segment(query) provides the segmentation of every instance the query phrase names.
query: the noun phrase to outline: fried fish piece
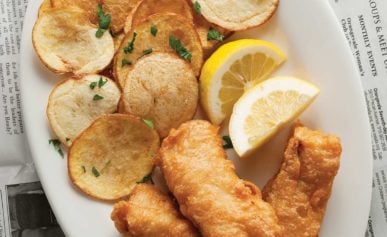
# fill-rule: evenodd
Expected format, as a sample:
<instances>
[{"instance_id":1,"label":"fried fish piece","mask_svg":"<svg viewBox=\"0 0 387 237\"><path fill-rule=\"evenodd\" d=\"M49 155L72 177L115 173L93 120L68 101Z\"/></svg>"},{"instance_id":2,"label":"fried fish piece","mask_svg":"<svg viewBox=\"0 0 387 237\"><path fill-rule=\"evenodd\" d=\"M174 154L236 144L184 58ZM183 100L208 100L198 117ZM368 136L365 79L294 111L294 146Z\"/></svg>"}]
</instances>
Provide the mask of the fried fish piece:
<instances>
[{"instance_id":1,"label":"fried fish piece","mask_svg":"<svg viewBox=\"0 0 387 237\"><path fill-rule=\"evenodd\" d=\"M263 189L263 198L273 206L279 219L279 222L288 237L313 237L318 236L320 228L325 212L328 200L330 196L334 178L338 172L341 152L342 150L339 138L335 136L321 133L320 131L312 131L305 127L296 127L293 136L290 140L286 149L283 162L279 172Z\"/></svg>"},{"instance_id":2,"label":"fried fish piece","mask_svg":"<svg viewBox=\"0 0 387 237\"><path fill-rule=\"evenodd\" d=\"M135 237L139 236L144 237L151 237L155 236L162 237L195 237L200 235L193 225L178 212L177 208L169 197L163 193L154 186L146 184L140 184L135 187L128 200L118 202L114 207L111 218L114 222L117 229L124 237Z\"/></svg>"},{"instance_id":3,"label":"fried fish piece","mask_svg":"<svg viewBox=\"0 0 387 237\"><path fill-rule=\"evenodd\" d=\"M234 236L247 236L264 237L283 236L282 229L278 224L278 220L272 207L261 199L261 192L254 184L239 178L236 173L232 161L227 160L221 139L218 134L218 128L206 121L194 120L181 125L178 130L172 130L170 134L163 142L157 162L161 168L169 188L179 203L182 214L191 220L199 229L204 236Z\"/></svg>"}]
</instances>

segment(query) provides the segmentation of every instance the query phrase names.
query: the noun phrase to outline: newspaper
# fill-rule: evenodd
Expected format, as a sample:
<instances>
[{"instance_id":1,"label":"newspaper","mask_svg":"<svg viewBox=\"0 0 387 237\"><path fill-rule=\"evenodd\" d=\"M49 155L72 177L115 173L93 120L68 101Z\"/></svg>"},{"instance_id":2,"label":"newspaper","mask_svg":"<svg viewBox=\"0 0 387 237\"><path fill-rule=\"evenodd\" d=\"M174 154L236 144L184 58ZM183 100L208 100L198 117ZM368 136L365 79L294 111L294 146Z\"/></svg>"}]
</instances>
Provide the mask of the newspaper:
<instances>
[{"instance_id":1,"label":"newspaper","mask_svg":"<svg viewBox=\"0 0 387 237\"><path fill-rule=\"evenodd\" d=\"M23 236L34 236L41 237L46 236L59 237L64 235L57 222L49 205L35 171L25 138L21 105L21 98L19 81L20 45L23 20L27 5L27 0L1 0L0 3L0 142L0 237Z\"/></svg>"},{"instance_id":2,"label":"newspaper","mask_svg":"<svg viewBox=\"0 0 387 237\"><path fill-rule=\"evenodd\" d=\"M373 188L371 208L366 235L368 237L374 236L378 237L387 236L387 20L387 0L359 0L355 1L341 0L330 0L331 6L335 12L353 53L361 79L368 108L368 114L371 126L374 167Z\"/></svg>"},{"instance_id":3,"label":"newspaper","mask_svg":"<svg viewBox=\"0 0 387 237\"><path fill-rule=\"evenodd\" d=\"M64 236L51 210L39 181L26 143L22 116L20 87L19 82L20 44L23 19L28 0L0 0L0 160L0 237L23 236L53 236L57 237ZM387 105L387 0L359 0L355 1L343 0L329 0L352 50L363 85L367 104L370 123L372 128L374 169L373 192L373 198L366 236L374 236L379 237L386 236L387 230L387 127L386 123Z\"/></svg>"}]
</instances>

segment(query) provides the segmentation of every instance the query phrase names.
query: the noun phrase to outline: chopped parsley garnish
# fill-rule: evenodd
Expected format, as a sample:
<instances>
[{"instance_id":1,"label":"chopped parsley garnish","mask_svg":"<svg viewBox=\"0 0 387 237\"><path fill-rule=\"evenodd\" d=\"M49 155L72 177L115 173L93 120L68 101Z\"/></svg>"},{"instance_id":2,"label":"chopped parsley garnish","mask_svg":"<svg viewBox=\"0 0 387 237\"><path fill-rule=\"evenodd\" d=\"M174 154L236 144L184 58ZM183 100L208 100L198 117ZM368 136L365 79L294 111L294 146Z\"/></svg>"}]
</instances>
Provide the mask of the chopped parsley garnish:
<instances>
[{"instance_id":1,"label":"chopped parsley garnish","mask_svg":"<svg viewBox=\"0 0 387 237\"><path fill-rule=\"evenodd\" d=\"M198 14L202 13L201 12L201 6L198 1L195 1L194 6L193 4L194 11Z\"/></svg>"},{"instance_id":2,"label":"chopped parsley garnish","mask_svg":"<svg viewBox=\"0 0 387 237\"><path fill-rule=\"evenodd\" d=\"M124 59L122 61L122 67L128 65L132 65L132 62L130 60Z\"/></svg>"},{"instance_id":3,"label":"chopped parsley garnish","mask_svg":"<svg viewBox=\"0 0 387 237\"><path fill-rule=\"evenodd\" d=\"M155 127L153 122L152 121L147 119L143 119L144 122L149 128L154 129L154 127Z\"/></svg>"},{"instance_id":4,"label":"chopped parsley garnish","mask_svg":"<svg viewBox=\"0 0 387 237\"><path fill-rule=\"evenodd\" d=\"M105 14L103 11L102 6L103 5L99 4L97 6L97 11L98 21L99 27L96 33L96 37L100 39L109 27L111 19L111 17L109 14Z\"/></svg>"},{"instance_id":5,"label":"chopped parsley garnish","mask_svg":"<svg viewBox=\"0 0 387 237\"><path fill-rule=\"evenodd\" d=\"M156 37L156 36L158 32L158 30L156 26L154 25L152 25L150 29L150 33L154 36Z\"/></svg>"},{"instance_id":6,"label":"chopped parsley garnish","mask_svg":"<svg viewBox=\"0 0 387 237\"><path fill-rule=\"evenodd\" d=\"M125 54L132 53L134 49L134 45L137 35L137 33L135 32L133 33L133 37L131 41L126 48L125 46L123 50Z\"/></svg>"},{"instance_id":7,"label":"chopped parsley garnish","mask_svg":"<svg viewBox=\"0 0 387 237\"><path fill-rule=\"evenodd\" d=\"M192 54L184 47L179 39L172 35L170 35L169 40L169 46L176 51L177 54L184 59L190 62L191 62L192 56Z\"/></svg>"},{"instance_id":8,"label":"chopped parsley garnish","mask_svg":"<svg viewBox=\"0 0 387 237\"><path fill-rule=\"evenodd\" d=\"M60 146L61 144L61 142L57 139L50 139L49 142L49 144L52 144L57 152L58 152L63 159L64 155L64 154Z\"/></svg>"},{"instance_id":9,"label":"chopped parsley garnish","mask_svg":"<svg viewBox=\"0 0 387 237\"><path fill-rule=\"evenodd\" d=\"M224 149L232 149L233 147L233 145L230 137L228 136L223 136L223 139L225 143L223 146Z\"/></svg>"},{"instance_id":10,"label":"chopped parsley garnish","mask_svg":"<svg viewBox=\"0 0 387 237\"><path fill-rule=\"evenodd\" d=\"M105 98L97 94L95 96L94 94L93 101L103 100L101 99Z\"/></svg>"},{"instance_id":11,"label":"chopped parsley garnish","mask_svg":"<svg viewBox=\"0 0 387 237\"><path fill-rule=\"evenodd\" d=\"M91 82L89 86L91 90L92 88L92 90L97 86L97 82Z\"/></svg>"},{"instance_id":12,"label":"chopped parsley garnish","mask_svg":"<svg viewBox=\"0 0 387 237\"><path fill-rule=\"evenodd\" d=\"M100 176L100 172L94 167L92 167L92 172L95 177L99 177Z\"/></svg>"},{"instance_id":13,"label":"chopped parsley garnish","mask_svg":"<svg viewBox=\"0 0 387 237\"><path fill-rule=\"evenodd\" d=\"M207 35L207 40L209 41L211 40L222 41L224 40L224 36L219 32L213 28L210 28Z\"/></svg>"},{"instance_id":14,"label":"chopped parsley garnish","mask_svg":"<svg viewBox=\"0 0 387 237\"><path fill-rule=\"evenodd\" d=\"M108 81L107 79L105 80L104 81L102 77L101 76L98 82L98 87L100 88L104 86Z\"/></svg>"},{"instance_id":15,"label":"chopped parsley garnish","mask_svg":"<svg viewBox=\"0 0 387 237\"><path fill-rule=\"evenodd\" d=\"M135 182L138 184L145 183L149 181L153 184L154 184L152 177L152 174L151 173L147 175L142 178L142 180Z\"/></svg>"},{"instance_id":16,"label":"chopped parsley garnish","mask_svg":"<svg viewBox=\"0 0 387 237\"><path fill-rule=\"evenodd\" d=\"M82 166L83 173L86 173L86 167L84 166Z\"/></svg>"},{"instance_id":17,"label":"chopped parsley garnish","mask_svg":"<svg viewBox=\"0 0 387 237\"><path fill-rule=\"evenodd\" d=\"M143 55L147 55L152 53L154 51L152 50L154 49L151 48L143 50Z\"/></svg>"}]
</instances>

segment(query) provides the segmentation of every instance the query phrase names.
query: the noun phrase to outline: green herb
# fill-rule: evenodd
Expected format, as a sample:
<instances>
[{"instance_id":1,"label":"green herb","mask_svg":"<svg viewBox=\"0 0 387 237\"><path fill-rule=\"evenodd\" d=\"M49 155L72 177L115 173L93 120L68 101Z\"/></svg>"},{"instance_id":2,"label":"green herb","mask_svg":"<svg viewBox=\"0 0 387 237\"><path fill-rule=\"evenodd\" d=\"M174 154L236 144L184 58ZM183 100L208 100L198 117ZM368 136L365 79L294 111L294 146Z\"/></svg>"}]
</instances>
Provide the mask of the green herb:
<instances>
[{"instance_id":1,"label":"green herb","mask_svg":"<svg viewBox=\"0 0 387 237\"><path fill-rule=\"evenodd\" d=\"M154 127L155 127L153 122L152 121L147 119L143 119L144 122L149 128L154 129Z\"/></svg>"},{"instance_id":2,"label":"green herb","mask_svg":"<svg viewBox=\"0 0 387 237\"><path fill-rule=\"evenodd\" d=\"M232 149L233 147L233 145L230 137L228 136L223 136L223 139L225 143L223 146L224 149Z\"/></svg>"},{"instance_id":3,"label":"green herb","mask_svg":"<svg viewBox=\"0 0 387 237\"><path fill-rule=\"evenodd\" d=\"M149 181L152 183L150 184L154 184L152 177L152 174L151 173L147 175L142 178L142 180L136 182L137 184L144 183L148 182Z\"/></svg>"},{"instance_id":4,"label":"green herb","mask_svg":"<svg viewBox=\"0 0 387 237\"><path fill-rule=\"evenodd\" d=\"M50 139L49 142L49 144L52 144L57 152L58 152L63 159L64 155L64 154L60 146L61 144L61 142L57 139Z\"/></svg>"},{"instance_id":5,"label":"green herb","mask_svg":"<svg viewBox=\"0 0 387 237\"><path fill-rule=\"evenodd\" d=\"M83 173L86 173L86 169L85 166L82 166Z\"/></svg>"},{"instance_id":6,"label":"green herb","mask_svg":"<svg viewBox=\"0 0 387 237\"><path fill-rule=\"evenodd\" d=\"M69 140L71 139L66 137L65 140L66 138L66 142L71 141Z\"/></svg>"},{"instance_id":7,"label":"green herb","mask_svg":"<svg viewBox=\"0 0 387 237\"><path fill-rule=\"evenodd\" d=\"M98 87L100 88L104 86L108 81L107 79L105 80L104 81L102 77L101 76L98 82Z\"/></svg>"},{"instance_id":8,"label":"green herb","mask_svg":"<svg viewBox=\"0 0 387 237\"><path fill-rule=\"evenodd\" d=\"M147 49L143 50L143 55L147 55L152 53L153 52L152 48Z\"/></svg>"},{"instance_id":9,"label":"green herb","mask_svg":"<svg viewBox=\"0 0 387 237\"><path fill-rule=\"evenodd\" d=\"M201 6L198 1L195 1L194 6L193 4L194 10L197 14L199 14L201 13Z\"/></svg>"},{"instance_id":10,"label":"green herb","mask_svg":"<svg viewBox=\"0 0 387 237\"><path fill-rule=\"evenodd\" d=\"M219 32L213 28L210 28L207 35L207 40L209 41L211 40L222 41L224 40L224 36Z\"/></svg>"},{"instance_id":11,"label":"green herb","mask_svg":"<svg viewBox=\"0 0 387 237\"><path fill-rule=\"evenodd\" d=\"M101 99L105 98L97 94L95 96L94 94L93 101L103 100Z\"/></svg>"},{"instance_id":12,"label":"green herb","mask_svg":"<svg viewBox=\"0 0 387 237\"><path fill-rule=\"evenodd\" d=\"M190 62L191 62L192 56L192 55L182 44L180 40L172 35L170 35L169 40L169 46L176 51L177 54L184 59Z\"/></svg>"},{"instance_id":13,"label":"green herb","mask_svg":"<svg viewBox=\"0 0 387 237\"><path fill-rule=\"evenodd\" d=\"M89 86L91 90L92 88L92 90L97 86L97 82L91 82Z\"/></svg>"},{"instance_id":14,"label":"green herb","mask_svg":"<svg viewBox=\"0 0 387 237\"><path fill-rule=\"evenodd\" d=\"M103 5L99 4L97 6L97 11L98 21L99 27L96 33L96 37L100 39L109 27L111 19L111 17L109 14L105 14L103 11L102 6Z\"/></svg>"},{"instance_id":15,"label":"green herb","mask_svg":"<svg viewBox=\"0 0 387 237\"><path fill-rule=\"evenodd\" d=\"M123 59L122 62L122 67L126 65L132 65L132 62L126 59Z\"/></svg>"},{"instance_id":16,"label":"green herb","mask_svg":"<svg viewBox=\"0 0 387 237\"><path fill-rule=\"evenodd\" d=\"M135 32L133 33L133 37L131 41L132 42L129 42L128 46L123 49L125 54L132 53L134 49L134 45L137 35L137 33Z\"/></svg>"},{"instance_id":17,"label":"green herb","mask_svg":"<svg viewBox=\"0 0 387 237\"><path fill-rule=\"evenodd\" d=\"M92 167L92 172L95 177L99 177L100 176L100 172L94 167Z\"/></svg>"},{"instance_id":18,"label":"green herb","mask_svg":"<svg viewBox=\"0 0 387 237\"><path fill-rule=\"evenodd\" d=\"M154 36L156 37L156 36L158 32L158 30L156 26L154 25L152 25L150 29L150 33Z\"/></svg>"}]
</instances>

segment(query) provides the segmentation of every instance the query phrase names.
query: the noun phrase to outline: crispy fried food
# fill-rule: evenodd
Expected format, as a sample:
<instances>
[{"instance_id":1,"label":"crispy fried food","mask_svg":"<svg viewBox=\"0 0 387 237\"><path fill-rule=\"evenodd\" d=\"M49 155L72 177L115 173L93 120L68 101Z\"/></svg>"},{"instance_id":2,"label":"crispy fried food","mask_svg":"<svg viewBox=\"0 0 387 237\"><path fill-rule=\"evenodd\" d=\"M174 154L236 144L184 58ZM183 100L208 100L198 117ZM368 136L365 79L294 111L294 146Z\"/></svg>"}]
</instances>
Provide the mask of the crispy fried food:
<instances>
[{"instance_id":1,"label":"crispy fried food","mask_svg":"<svg viewBox=\"0 0 387 237\"><path fill-rule=\"evenodd\" d=\"M90 74L99 72L109 65L114 55L114 45L113 40L110 34L104 34L100 39L95 36L97 29L95 25L91 24L85 12L79 8L71 7L63 8L46 11L37 21L34 26L32 39L35 50L43 64L53 71L59 73L73 72L75 74Z\"/></svg>"},{"instance_id":2,"label":"crispy fried food","mask_svg":"<svg viewBox=\"0 0 387 237\"><path fill-rule=\"evenodd\" d=\"M145 56L137 62L129 73L123 89L121 112L126 112L153 121L156 129L159 133L161 137L166 137L171 128L176 128L181 124L191 119L195 114L198 102L198 83L194 73L188 63L174 54L170 53L153 53L148 56Z\"/></svg>"},{"instance_id":3,"label":"crispy fried food","mask_svg":"<svg viewBox=\"0 0 387 237\"><path fill-rule=\"evenodd\" d=\"M277 175L267 184L263 190L263 198L273 206L279 219L279 222L288 237L314 237L319 235L320 226L324 216L327 203L330 196L333 182L339 168L340 157L341 153L341 146L339 138L316 131L312 131L305 127L296 127L294 135L289 141L281 168Z\"/></svg>"},{"instance_id":4,"label":"crispy fried food","mask_svg":"<svg viewBox=\"0 0 387 237\"><path fill-rule=\"evenodd\" d=\"M120 91L115 82L106 77L98 75L88 75L81 78L71 78L61 82L52 90L48 100L47 113L48 120L52 129L62 143L69 147L74 139L98 117L102 115L113 113L117 110L118 103L121 95ZM100 100L92 100L96 94L104 98ZM89 88L92 83L95 83L94 89ZM102 83L104 86L98 86L98 82Z\"/></svg>"},{"instance_id":5,"label":"crispy fried food","mask_svg":"<svg viewBox=\"0 0 387 237\"><path fill-rule=\"evenodd\" d=\"M141 1L139 0L100 0L103 4L103 8L105 12L111 15L111 22L110 26L112 30L114 33L118 33L122 31L125 25L126 20L128 16L136 5Z\"/></svg>"},{"instance_id":6,"label":"crispy fried food","mask_svg":"<svg viewBox=\"0 0 387 237\"><path fill-rule=\"evenodd\" d=\"M89 18L92 23L96 24L98 23L97 12L97 6L100 2L100 0L51 0L51 2L52 6L58 9L62 8L66 8L70 6L78 7L79 8L83 10Z\"/></svg>"},{"instance_id":7,"label":"crispy fried food","mask_svg":"<svg viewBox=\"0 0 387 237\"><path fill-rule=\"evenodd\" d=\"M243 30L254 27L258 26L266 22L274 13L279 3L279 0L252 0L246 1L224 0L191 0L192 2L200 5L200 11L203 16L210 22L220 26L231 31L236 31Z\"/></svg>"},{"instance_id":8,"label":"crispy fried food","mask_svg":"<svg viewBox=\"0 0 387 237\"><path fill-rule=\"evenodd\" d=\"M163 193L154 186L146 184L140 184L135 187L127 200L121 201L114 205L114 209L111 215L111 218L114 222L117 229L123 236L128 237L188 237L201 236L189 221L184 218L179 212L177 208L169 197Z\"/></svg>"},{"instance_id":9,"label":"crispy fried food","mask_svg":"<svg viewBox=\"0 0 387 237\"><path fill-rule=\"evenodd\" d=\"M40 6L38 12L38 17L42 16L46 11L52 9L52 7L51 0L43 0L43 1Z\"/></svg>"},{"instance_id":10,"label":"crispy fried food","mask_svg":"<svg viewBox=\"0 0 387 237\"><path fill-rule=\"evenodd\" d=\"M263 237L282 236L282 229L278 224L278 220L272 207L261 199L261 193L257 186L238 177L235 172L235 168L231 161L226 158L221 139L218 135L218 128L206 121L194 120L181 125L178 130L172 130L169 136L163 141L157 161L163 173L169 188L179 203L182 214L191 220L199 229L204 236L248 236Z\"/></svg>"},{"instance_id":11,"label":"crispy fried food","mask_svg":"<svg viewBox=\"0 0 387 237\"><path fill-rule=\"evenodd\" d=\"M119 84L122 88L129 72L138 59L142 57L146 51L152 49L153 52L161 52L176 53L174 49L170 47L170 37L172 36L180 40L183 47L185 47L192 56L190 63L196 75L199 75L203 60L203 54L200 40L191 22L179 15L171 13L165 13L163 14L155 14L150 16L145 20L134 27L132 29L125 37L115 58L114 65L114 73ZM150 31L152 26L158 28L158 33L154 36ZM131 62L131 65L122 63L125 62Z\"/></svg>"},{"instance_id":12,"label":"crispy fried food","mask_svg":"<svg viewBox=\"0 0 387 237\"><path fill-rule=\"evenodd\" d=\"M141 0L132 12L133 13L129 14L126 20L125 27L124 29L125 33L130 32L132 25L136 25L148 17L154 14L169 13L175 13L187 18L188 20L192 21L193 17L192 14L191 9L186 0Z\"/></svg>"},{"instance_id":13,"label":"crispy fried food","mask_svg":"<svg viewBox=\"0 0 387 237\"><path fill-rule=\"evenodd\" d=\"M159 137L156 131L147 126L141 119L131 115L115 114L101 116L97 119L85 130L78 137L73 143L69 151L68 162L68 170L71 181L83 192L95 198L103 200L117 200L130 194L135 185L151 172L153 168L153 159L159 148Z\"/></svg>"}]
</instances>

